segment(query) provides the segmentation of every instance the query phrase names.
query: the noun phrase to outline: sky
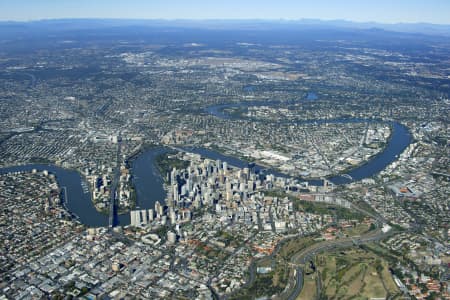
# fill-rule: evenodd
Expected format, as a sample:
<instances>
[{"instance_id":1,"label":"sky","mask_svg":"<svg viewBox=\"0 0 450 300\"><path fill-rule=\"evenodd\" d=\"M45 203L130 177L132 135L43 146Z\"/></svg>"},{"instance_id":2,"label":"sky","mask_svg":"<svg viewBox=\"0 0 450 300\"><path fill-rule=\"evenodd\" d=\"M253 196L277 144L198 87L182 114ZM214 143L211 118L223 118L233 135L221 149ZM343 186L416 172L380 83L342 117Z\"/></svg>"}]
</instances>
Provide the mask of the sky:
<instances>
[{"instance_id":1,"label":"sky","mask_svg":"<svg viewBox=\"0 0 450 300\"><path fill-rule=\"evenodd\" d=\"M79 18L111 18L134 19L267 19L276 20L280 19L291 20L305 19L344 20L360 22L399 23L416 23L421 22L439 24L450 24L450 0L270 0L129 0L0 0L0 20L9 20L22 21L46 19Z\"/></svg>"}]
</instances>

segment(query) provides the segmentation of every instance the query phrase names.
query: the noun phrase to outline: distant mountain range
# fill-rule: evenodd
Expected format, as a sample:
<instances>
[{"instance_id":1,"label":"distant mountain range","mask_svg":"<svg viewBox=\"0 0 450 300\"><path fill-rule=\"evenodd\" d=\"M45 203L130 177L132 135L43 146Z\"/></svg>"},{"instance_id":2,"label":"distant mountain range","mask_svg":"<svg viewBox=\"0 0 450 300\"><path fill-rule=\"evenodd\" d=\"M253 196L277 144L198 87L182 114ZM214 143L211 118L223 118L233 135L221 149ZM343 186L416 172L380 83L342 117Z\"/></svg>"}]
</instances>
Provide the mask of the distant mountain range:
<instances>
[{"instance_id":1,"label":"distant mountain range","mask_svg":"<svg viewBox=\"0 0 450 300\"><path fill-rule=\"evenodd\" d=\"M342 20L322 21L320 20L308 19L296 21L297 24L308 25L325 26L329 26L345 28L370 29L380 29L390 31L402 32L409 33L417 33L435 35L443 35L450 36L450 25L445 25L426 23L403 23L387 24L372 22L361 23L357 22L353 22Z\"/></svg>"},{"instance_id":2,"label":"distant mountain range","mask_svg":"<svg viewBox=\"0 0 450 300\"><path fill-rule=\"evenodd\" d=\"M18 30L32 27L35 29L48 29L52 31L58 31L84 29L90 29L127 26L189 28L213 29L253 30L287 29L296 30L338 28L342 29L381 30L394 32L413 33L450 37L450 25L445 25L425 23L405 23L387 24L372 22L361 23L342 20L333 20L327 21L315 19L287 20L261 20L257 19L239 20L161 20L157 19L153 20L113 19L52 19L50 20L44 20L23 22L9 21L0 21L0 31L11 29L12 30Z\"/></svg>"}]
</instances>

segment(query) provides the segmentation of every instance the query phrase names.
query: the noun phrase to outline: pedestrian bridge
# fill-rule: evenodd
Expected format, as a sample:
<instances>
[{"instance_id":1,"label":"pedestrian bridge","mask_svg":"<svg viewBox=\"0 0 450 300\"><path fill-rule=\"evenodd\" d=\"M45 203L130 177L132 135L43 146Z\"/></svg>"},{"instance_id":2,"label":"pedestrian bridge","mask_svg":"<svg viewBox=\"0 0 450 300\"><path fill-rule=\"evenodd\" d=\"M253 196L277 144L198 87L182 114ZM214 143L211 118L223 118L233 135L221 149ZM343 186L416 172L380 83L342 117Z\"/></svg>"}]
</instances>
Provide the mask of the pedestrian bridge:
<instances>
[{"instance_id":1,"label":"pedestrian bridge","mask_svg":"<svg viewBox=\"0 0 450 300\"><path fill-rule=\"evenodd\" d=\"M354 180L353 179L349 174L343 174L339 176L346 178L350 180Z\"/></svg>"}]
</instances>

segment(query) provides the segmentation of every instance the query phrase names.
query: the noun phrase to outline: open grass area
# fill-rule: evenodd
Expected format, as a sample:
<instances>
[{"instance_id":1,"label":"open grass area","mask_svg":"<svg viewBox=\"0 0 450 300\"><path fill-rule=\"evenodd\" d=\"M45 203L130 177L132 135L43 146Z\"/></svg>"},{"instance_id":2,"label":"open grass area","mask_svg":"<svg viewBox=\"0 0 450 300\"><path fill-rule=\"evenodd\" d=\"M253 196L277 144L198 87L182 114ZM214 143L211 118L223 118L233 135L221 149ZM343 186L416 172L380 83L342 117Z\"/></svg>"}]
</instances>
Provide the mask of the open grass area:
<instances>
[{"instance_id":1,"label":"open grass area","mask_svg":"<svg viewBox=\"0 0 450 300\"><path fill-rule=\"evenodd\" d=\"M386 298L399 292L388 269L388 262L378 255L370 251L359 248L319 254L315 259L315 269L308 267L304 270L304 286L297 299L342 299L358 299ZM263 297L270 297L283 291L289 278L293 277L293 271L289 264L290 260L293 255L315 243L314 236L305 238L296 238L283 242L280 249L273 257L265 257L256 262L256 267L270 267L270 272L256 275L253 285L232 296L231 299L253 299ZM354 235L368 230L368 226L355 228ZM320 295L317 295L317 276L320 276Z\"/></svg>"},{"instance_id":2,"label":"open grass area","mask_svg":"<svg viewBox=\"0 0 450 300\"><path fill-rule=\"evenodd\" d=\"M317 290L316 281L316 274L311 274L313 275L308 275L304 277L304 285L301 293L300 294L297 298L297 300L308 300L315 299L316 297L316 288Z\"/></svg>"},{"instance_id":3,"label":"open grass area","mask_svg":"<svg viewBox=\"0 0 450 300\"><path fill-rule=\"evenodd\" d=\"M342 207L331 204L321 202L307 201L295 199L294 204L294 209L300 211L317 214L326 214L335 215L341 220L363 220L365 216L361 213Z\"/></svg>"},{"instance_id":4,"label":"open grass area","mask_svg":"<svg viewBox=\"0 0 450 300\"><path fill-rule=\"evenodd\" d=\"M385 298L398 292L397 288L388 269L388 264L382 258L371 252L359 249L348 250L324 254L319 255L316 259L317 266L320 273L322 284L321 299L360 299Z\"/></svg>"},{"instance_id":5,"label":"open grass area","mask_svg":"<svg viewBox=\"0 0 450 300\"><path fill-rule=\"evenodd\" d=\"M362 235L370 230L370 226L366 224L358 224L354 227L351 227L343 229L343 233L349 236L358 236Z\"/></svg>"},{"instance_id":6,"label":"open grass area","mask_svg":"<svg viewBox=\"0 0 450 300\"><path fill-rule=\"evenodd\" d=\"M314 239L315 235L314 237L294 238L284 242L276 256L279 256L287 260L291 258L292 255L304 249L305 249L316 242Z\"/></svg>"},{"instance_id":7,"label":"open grass area","mask_svg":"<svg viewBox=\"0 0 450 300\"><path fill-rule=\"evenodd\" d=\"M171 152L169 153L164 153L156 157L155 161L158 169L162 175L166 183L167 181L167 177L166 175L171 172L173 168L180 169L184 169L188 167L190 163L189 161L185 161L177 158L175 155L176 152Z\"/></svg>"}]
</instances>

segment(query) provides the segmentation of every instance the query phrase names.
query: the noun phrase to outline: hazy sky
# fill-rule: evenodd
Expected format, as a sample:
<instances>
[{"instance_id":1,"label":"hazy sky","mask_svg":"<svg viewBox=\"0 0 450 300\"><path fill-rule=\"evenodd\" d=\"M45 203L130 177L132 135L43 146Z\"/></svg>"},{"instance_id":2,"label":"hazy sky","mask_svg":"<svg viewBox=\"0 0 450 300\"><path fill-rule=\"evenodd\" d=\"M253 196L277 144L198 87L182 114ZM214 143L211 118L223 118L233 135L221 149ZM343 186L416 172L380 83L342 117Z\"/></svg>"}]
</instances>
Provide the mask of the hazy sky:
<instances>
[{"instance_id":1,"label":"hazy sky","mask_svg":"<svg viewBox=\"0 0 450 300\"><path fill-rule=\"evenodd\" d=\"M342 19L361 22L372 21L387 23L408 22L423 22L443 24L450 24L450 0L270 0L145 0L6 0L0 0L0 20L27 20L65 18L117 18L152 19L294 19L311 18L328 20L333 19Z\"/></svg>"}]
</instances>

